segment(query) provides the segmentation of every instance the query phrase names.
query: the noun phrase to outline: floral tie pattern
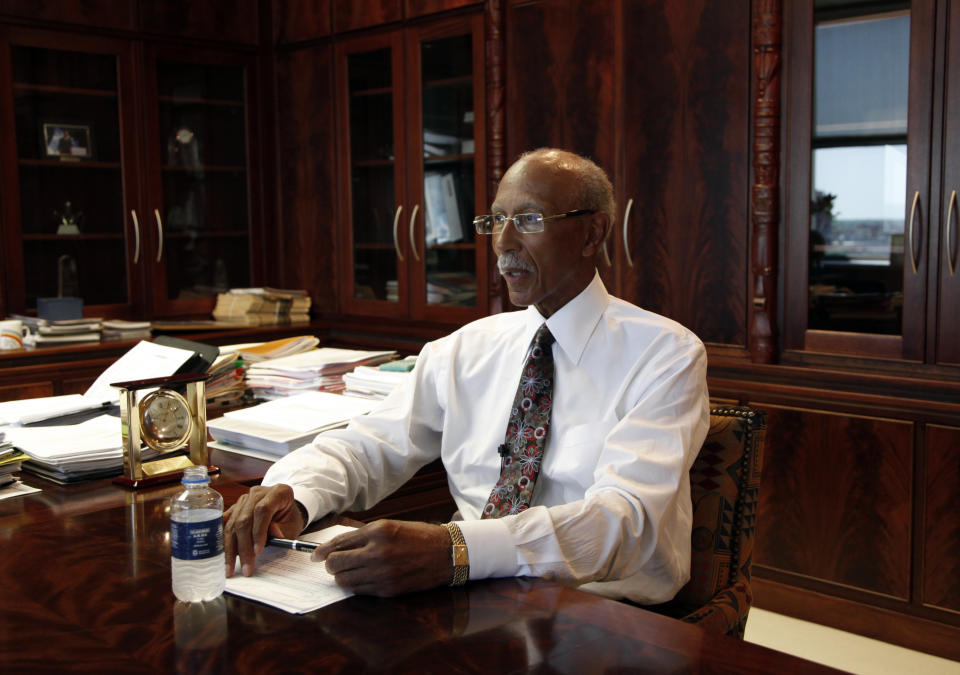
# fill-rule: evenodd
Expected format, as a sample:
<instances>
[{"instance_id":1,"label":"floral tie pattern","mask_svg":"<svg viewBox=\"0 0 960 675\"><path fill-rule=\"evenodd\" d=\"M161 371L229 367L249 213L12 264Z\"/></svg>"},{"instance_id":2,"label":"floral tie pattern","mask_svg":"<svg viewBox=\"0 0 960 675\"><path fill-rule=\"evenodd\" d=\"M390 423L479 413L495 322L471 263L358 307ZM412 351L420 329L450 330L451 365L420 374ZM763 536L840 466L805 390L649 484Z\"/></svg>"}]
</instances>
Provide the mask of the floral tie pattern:
<instances>
[{"instance_id":1,"label":"floral tie pattern","mask_svg":"<svg viewBox=\"0 0 960 675\"><path fill-rule=\"evenodd\" d=\"M551 415L554 368L552 349L554 338L544 323L538 330L531 343L515 397L508 424L505 443L501 448L502 461L500 478L492 491L483 511L482 518L495 518L522 512L529 507L536 479L539 473Z\"/></svg>"}]
</instances>

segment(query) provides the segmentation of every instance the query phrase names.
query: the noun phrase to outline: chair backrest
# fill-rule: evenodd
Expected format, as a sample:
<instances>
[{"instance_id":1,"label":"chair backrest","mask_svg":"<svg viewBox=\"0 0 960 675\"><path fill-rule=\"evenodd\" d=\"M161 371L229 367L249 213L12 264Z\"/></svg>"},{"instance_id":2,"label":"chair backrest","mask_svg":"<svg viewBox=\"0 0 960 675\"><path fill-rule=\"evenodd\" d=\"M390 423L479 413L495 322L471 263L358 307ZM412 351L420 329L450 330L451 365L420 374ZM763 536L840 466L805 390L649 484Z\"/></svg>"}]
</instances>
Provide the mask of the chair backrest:
<instances>
[{"instance_id":1,"label":"chair backrest","mask_svg":"<svg viewBox=\"0 0 960 675\"><path fill-rule=\"evenodd\" d=\"M718 592L736 584L745 584L749 598L750 569L756 529L759 485L761 473L763 444L766 426L764 413L749 407L715 407L711 409L710 429L690 472L693 515L691 579L678 593L676 600L686 606L703 606L710 602Z\"/></svg>"}]
</instances>

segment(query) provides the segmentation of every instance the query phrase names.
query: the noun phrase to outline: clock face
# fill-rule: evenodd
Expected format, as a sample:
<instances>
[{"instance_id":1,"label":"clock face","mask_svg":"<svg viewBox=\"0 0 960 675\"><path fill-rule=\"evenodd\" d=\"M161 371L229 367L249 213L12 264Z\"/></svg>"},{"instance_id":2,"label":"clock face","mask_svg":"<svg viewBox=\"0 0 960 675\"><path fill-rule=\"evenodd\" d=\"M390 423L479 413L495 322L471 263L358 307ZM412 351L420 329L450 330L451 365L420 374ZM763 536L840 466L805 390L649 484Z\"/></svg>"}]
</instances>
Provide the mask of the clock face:
<instances>
[{"instance_id":1,"label":"clock face","mask_svg":"<svg viewBox=\"0 0 960 675\"><path fill-rule=\"evenodd\" d=\"M159 389L145 396L138 405L139 409L141 438L150 447L158 451L168 451L186 444L192 430L193 420L187 401L177 392L166 389Z\"/></svg>"}]
</instances>

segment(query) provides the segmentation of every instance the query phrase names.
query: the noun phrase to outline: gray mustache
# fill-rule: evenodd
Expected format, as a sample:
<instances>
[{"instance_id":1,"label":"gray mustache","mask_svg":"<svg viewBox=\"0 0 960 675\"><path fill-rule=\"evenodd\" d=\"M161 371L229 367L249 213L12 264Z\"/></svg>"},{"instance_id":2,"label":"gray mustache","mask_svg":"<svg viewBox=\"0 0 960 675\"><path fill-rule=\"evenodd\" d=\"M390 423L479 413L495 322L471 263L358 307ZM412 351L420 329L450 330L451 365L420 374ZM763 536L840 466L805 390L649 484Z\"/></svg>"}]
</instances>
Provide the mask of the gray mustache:
<instances>
[{"instance_id":1,"label":"gray mustache","mask_svg":"<svg viewBox=\"0 0 960 675\"><path fill-rule=\"evenodd\" d=\"M507 251L500 255L497 262L499 272L503 274L508 270L518 270L526 272L533 272L532 267L515 251Z\"/></svg>"}]
</instances>

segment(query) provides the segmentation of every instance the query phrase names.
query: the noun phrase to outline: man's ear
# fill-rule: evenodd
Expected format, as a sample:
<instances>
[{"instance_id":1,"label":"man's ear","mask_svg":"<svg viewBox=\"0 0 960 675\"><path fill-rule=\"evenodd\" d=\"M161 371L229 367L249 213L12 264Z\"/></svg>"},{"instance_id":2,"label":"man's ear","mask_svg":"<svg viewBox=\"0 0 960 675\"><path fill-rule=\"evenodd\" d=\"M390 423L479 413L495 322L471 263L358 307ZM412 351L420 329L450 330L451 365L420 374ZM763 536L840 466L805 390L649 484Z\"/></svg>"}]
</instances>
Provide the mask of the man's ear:
<instances>
[{"instance_id":1,"label":"man's ear","mask_svg":"<svg viewBox=\"0 0 960 675\"><path fill-rule=\"evenodd\" d=\"M582 253L583 257L593 257L598 253L602 246L610 227L610 215L604 212L598 212L591 215L587 225L586 237Z\"/></svg>"}]
</instances>

